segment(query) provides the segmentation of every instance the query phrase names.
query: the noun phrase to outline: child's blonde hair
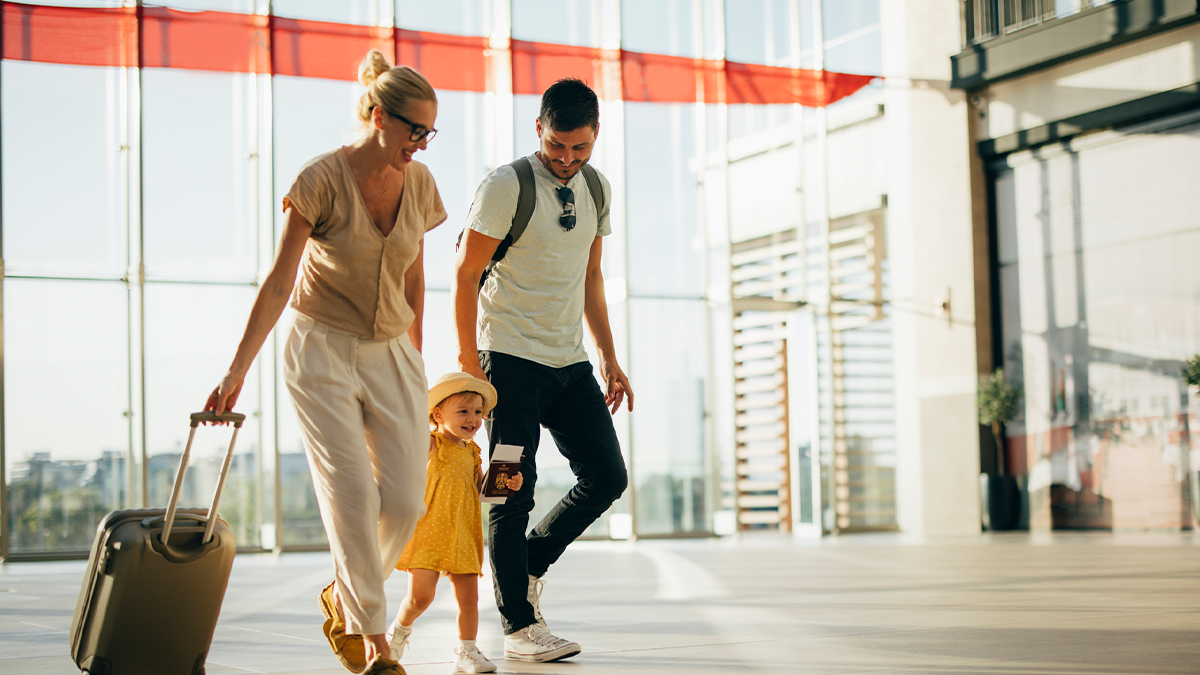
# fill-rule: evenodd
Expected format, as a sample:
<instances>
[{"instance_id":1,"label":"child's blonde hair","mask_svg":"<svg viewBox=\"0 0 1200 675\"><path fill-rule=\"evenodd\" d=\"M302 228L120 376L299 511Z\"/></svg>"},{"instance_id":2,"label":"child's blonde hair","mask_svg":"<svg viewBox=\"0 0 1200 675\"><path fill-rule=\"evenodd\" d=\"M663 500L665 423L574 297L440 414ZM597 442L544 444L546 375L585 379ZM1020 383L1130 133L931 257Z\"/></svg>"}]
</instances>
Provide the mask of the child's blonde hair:
<instances>
[{"instance_id":1,"label":"child's blonde hair","mask_svg":"<svg viewBox=\"0 0 1200 675\"><path fill-rule=\"evenodd\" d=\"M497 393L493 385L486 380L477 378L465 372L451 372L439 378L429 390L428 403L428 409L431 431L436 431L437 423L433 416L434 411L450 399L457 395L472 394L480 396L485 417L490 413L497 403Z\"/></svg>"},{"instance_id":2,"label":"child's blonde hair","mask_svg":"<svg viewBox=\"0 0 1200 675\"><path fill-rule=\"evenodd\" d=\"M486 405L486 399L482 394L472 391L462 391L451 394L440 401L430 409L429 415L430 431L437 431L441 426L434 417L434 411L438 410L444 405L454 399L463 399L467 397L478 397L482 405ZM490 411L485 410L485 419Z\"/></svg>"}]
</instances>

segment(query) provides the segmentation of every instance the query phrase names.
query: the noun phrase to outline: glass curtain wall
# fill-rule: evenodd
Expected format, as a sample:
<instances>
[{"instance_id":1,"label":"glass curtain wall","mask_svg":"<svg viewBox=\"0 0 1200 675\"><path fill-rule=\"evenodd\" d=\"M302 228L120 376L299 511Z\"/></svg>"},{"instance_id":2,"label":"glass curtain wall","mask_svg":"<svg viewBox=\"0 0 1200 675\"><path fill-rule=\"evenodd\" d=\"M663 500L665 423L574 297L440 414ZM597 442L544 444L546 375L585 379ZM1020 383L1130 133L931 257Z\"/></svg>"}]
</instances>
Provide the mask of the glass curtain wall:
<instances>
[{"instance_id":1,"label":"glass curtain wall","mask_svg":"<svg viewBox=\"0 0 1200 675\"><path fill-rule=\"evenodd\" d=\"M808 306L787 317L791 483L795 526L817 532L895 528L895 455L890 312L903 309L892 307L887 289L885 170L881 84L873 84L822 109L790 105L730 105L728 111L729 235L735 247L785 246L788 241L801 241L799 259L785 272L793 282L774 291L776 300L804 299ZM733 61L871 75L881 70L879 0L860 0L816 3L811 0L763 0L726 4L725 20L728 58Z\"/></svg>"},{"instance_id":2,"label":"glass curtain wall","mask_svg":"<svg viewBox=\"0 0 1200 675\"><path fill-rule=\"evenodd\" d=\"M177 69L61 65L5 60L2 67L4 408L3 413L3 556L78 555L87 552L98 520L111 509L164 503L186 438L186 416L201 406L235 350L258 283L268 271L283 218L279 202L305 160L353 139L359 85L345 80ZM698 160L720 145L719 105L604 100L604 148L594 163L614 182L614 220L619 236L604 242L610 311L620 356L638 394L638 410L617 415L617 426L634 479L625 497L588 534L593 536L666 535L710 532L714 508L711 348L704 336L710 269L704 204L724 194L700 188ZM515 40L590 48L609 47L686 57L721 57L721 3L673 0L619 8L599 1L574 3L565 15L553 1L513 0L510 17L497 19L483 0L324 3L307 0L274 0L270 8L283 19L390 27L450 36L482 36L508 25ZM238 407L248 415L221 509L245 549L322 547L326 544L294 416L281 381L277 337L271 336L250 375ZM427 237L426 360L431 378L454 368L449 293L455 243L478 183L497 161L509 161L492 112L497 102L512 100L513 156L536 150L537 95L439 89L439 137L423 157L437 179L450 219ZM207 504L228 436L208 428L198 434L182 502ZM538 511L545 512L574 480L547 436ZM191 0L167 3L173 9L243 13L256 11L249 0ZM62 91L72 91L71 108L44 105ZM52 2L65 7L117 7L115 2ZM648 12L660 14L665 32L644 21Z\"/></svg>"},{"instance_id":3,"label":"glass curtain wall","mask_svg":"<svg viewBox=\"0 0 1200 675\"><path fill-rule=\"evenodd\" d=\"M1181 376L1184 361L1200 352L1200 320L1195 299L1200 296L1200 270L1192 261L1200 243L1200 200L1193 186L1200 177L1194 155L1200 148L1200 124L1194 114L1133 128L1081 137L1062 146L1017 153L993 168L1002 318L1002 353L997 355L1008 379L1023 390L1023 415L1007 428L1007 470L1024 480L1031 529L1193 529L1197 523L1189 501L1196 468L1191 435L1200 407ZM1128 166L1154 166L1154 172L1130 173Z\"/></svg>"},{"instance_id":4,"label":"glass curtain wall","mask_svg":"<svg viewBox=\"0 0 1200 675\"><path fill-rule=\"evenodd\" d=\"M704 133L704 104L631 102L624 105L628 239L628 304L631 347L628 368L636 372L637 412L632 419L633 464L631 481L636 491L635 526L640 536L704 532L711 531L710 515L715 506L707 419L709 340L695 329L708 324L705 294L705 236L700 208L700 148L696 135ZM623 2L622 47L636 52L693 58L703 55L692 1L670 0L648 7L642 2Z\"/></svg>"},{"instance_id":5,"label":"glass curtain wall","mask_svg":"<svg viewBox=\"0 0 1200 675\"><path fill-rule=\"evenodd\" d=\"M7 551L17 553L76 550L89 548L96 522L105 512L134 502L138 469L130 452L133 406L130 289L125 282L130 256L126 102L120 97L125 74L118 68L86 67L4 61L0 66L3 152L4 352L6 501L3 506ZM74 92L71 106L44 105L65 90Z\"/></svg>"}]
</instances>

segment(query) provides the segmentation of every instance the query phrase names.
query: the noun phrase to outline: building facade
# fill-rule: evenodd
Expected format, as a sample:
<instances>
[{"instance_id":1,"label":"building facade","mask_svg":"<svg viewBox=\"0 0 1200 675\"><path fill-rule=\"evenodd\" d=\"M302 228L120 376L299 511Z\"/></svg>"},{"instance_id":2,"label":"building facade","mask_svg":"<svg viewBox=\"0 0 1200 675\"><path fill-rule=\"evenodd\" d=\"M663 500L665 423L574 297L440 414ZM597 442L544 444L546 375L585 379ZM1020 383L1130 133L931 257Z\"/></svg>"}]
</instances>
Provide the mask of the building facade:
<instances>
[{"instance_id":1,"label":"building facade","mask_svg":"<svg viewBox=\"0 0 1200 675\"><path fill-rule=\"evenodd\" d=\"M406 0L179 0L165 5L84 1L3 4L0 129L3 379L0 406L0 557L85 554L98 517L110 509L163 503L186 435L184 423L226 367L283 223L278 201L302 162L353 137L354 63L372 46L427 73L439 93L439 136L425 154L451 218L426 239L426 361L431 376L453 367L449 294L453 244L479 180L493 167L534 151L539 92L559 76L580 75L602 95L602 127L593 162L613 183L613 235L605 241L606 285L618 351L637 395L635 411L615 417L632 480L627 494L587 534L594 537L708 536L771 528L811 536L885 530L940 537L981 531L980 475L997 472L997 449L975 413L977 378L999 367L1024 392L1022 414L1006 428L1004 468L1019 479L1027 528L1192 528L1190 427L1198 406L1179 376L1180 364L1200 349L1200 277L1188 258L1196 249L1197 17L1195 1L979 0L465 0L443 4ZM250 414L222 508L245 550L302 550L326 545L273 337L261 355L239 405ZM573 478L546 436L540 463L539 509L566 490ZM201 438L185 499L202 503L225 439Z\"/></svg>"},{"instance_id":2,"label":"building facade","mask_svg":"<svg viewBox=\"0 0 1200 675\"><path fill-rule=\"evenodd\" d=\"M477 184L493 167L534 150L539 93L558 76L579 75L602 95L602 129L593 162L613 183L613 235L605 241L607 287L617 348L638 394L636 411L615 418L633 479L628 494L587 534L600 537L707 535L760 525L745 498L766 496L775 503L772 527L791 527L793 493L786 489L797 445L786 434L776 455L772 490L738 497L731 256L757 218L782 217L769 228L803 236L825 217L792 212L800 166L755 146L822 136L824 106L877 86L879 25L875 0L858 2L669 0L654 2L515 0L313 2L306 0L181 0L160 6L110 0L2 4L0 240L3 244L3 395L0 399L0 556L73 556L87 551L98 512L161 503L182 449L186 415L198 408L231 356L257 285L269 267L282 218L278 203L302 162L353 137L354 64L372 46L423 71L439 91L439 138L422 157L436 178L451 219L426 239L426 362L431 374L451 368L449 298L453 244ZM297 550L324 545L295 421L280 382L279 352L273 337L262 352L239 404L249 415L222 510L246 550ZM200 437L185 490L187 500L203 493L225 439ZM552 451L542 454L539 502L543 510L573 482L566 462ZM810 523L823 489L813 480L805 512Z\"/></svg>"},{"instance_id":3,"label":"building facade","mask_svg":"<svg viewBox=\"0 0 1200 675\"><path fill-rule=\"evenodd\" d=\"M977 234L988 241L989 276L979 292L991 305L992 330L981 335L981 363L1004 369L1006 378L1024 392L1022 415L1007 428L1006 470L1022 478L1026 498L1025 525L1032 529L1192 529L1196 523L1192 504L1196 464L1190 432L1200 408L1181 375L1184 361L1200 351L1200 269L1190 261L1200 242L1200 211L1194 186L1198 178L1200 6L1195 2L1126 0L1121 2L1024 2L980 0L964 3L965 48L953 58L953 86L970 96Z\"/></svg>"}]
</instances>

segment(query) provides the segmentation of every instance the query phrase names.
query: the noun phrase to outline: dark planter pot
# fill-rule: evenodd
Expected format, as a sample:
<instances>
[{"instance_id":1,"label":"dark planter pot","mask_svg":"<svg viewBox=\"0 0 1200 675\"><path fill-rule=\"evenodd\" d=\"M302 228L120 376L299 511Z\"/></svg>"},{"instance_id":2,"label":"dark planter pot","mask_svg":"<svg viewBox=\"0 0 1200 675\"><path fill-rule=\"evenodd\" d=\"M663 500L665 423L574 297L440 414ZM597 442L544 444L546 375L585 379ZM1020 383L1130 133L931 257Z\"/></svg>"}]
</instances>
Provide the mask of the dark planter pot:
<instances>
[{"instance_id":1,"label":"dark planter pot","mask_svg":"<svg viewBox=\"0 0 1200 675\"><path fill-rule=\"evenodd\" d=\"M983 526L986 531L1007 531L1016 529L1020 526L1022 506L1021 492L1016 477L985 474L980 476L981 498L981 507L983 514Z\"/></svg>"},{"instance_id":2,"label":"dark planter pot","mask_svg":"<svg viewBox=\"0 0 1200 675\"><path fill-rule=\"evenodd\" d=\"M1190 495L1193 514L1197 521L1200 521L1200 472L1194 466L1191 475Z\"/></svg>"}]
</instances>

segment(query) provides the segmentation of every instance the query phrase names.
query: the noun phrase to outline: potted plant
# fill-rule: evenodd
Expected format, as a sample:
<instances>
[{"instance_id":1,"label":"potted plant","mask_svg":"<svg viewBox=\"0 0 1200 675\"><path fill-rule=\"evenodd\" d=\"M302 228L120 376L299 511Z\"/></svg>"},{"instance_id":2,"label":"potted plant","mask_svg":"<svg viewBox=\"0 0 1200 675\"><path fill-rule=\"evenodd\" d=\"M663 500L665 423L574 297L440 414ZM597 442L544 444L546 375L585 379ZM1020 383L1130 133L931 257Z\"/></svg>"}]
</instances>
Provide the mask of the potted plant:
<instances>
[{"instance_id":1,"label":"potted plant","mask_svg":"<svg viewBox=\"0 0 1200 675\"><path fill-rule=\"evenodd\" d=\"M997 369L993 374L981 377L978 390L978 419L981 424L991 429L995 445L995 456L996 473L981 475L981 491L985 493L981 502L987 516L987 530L1012 530L1019 525L1021 513L1021 500L1019 487L1015 476L1006 475L1006 459L1002 432L1003 426L1016 418L1020 411L1021 390L1005 381L1003 369Z\"/></svg>"},{"instance_id":2,"label":"potted plant","mask_svg":"<svg viewBox=\"0 0 1200 675\"><path fill-rule=\"evenodd\" d=\"M1200 466L1190 466L1191 498L1193 514L1196 519L1200 521ZM1188 386L1200 386L1200 355L1194 355L1185 362L1182 374ZM1187 428L1188 412L1185 408L1182 416L1185 432Z\"/></svg>"},{"instance_id":3,"label":"potted plant","mask_svg":"<svg viewBox=\"0 0 1200 675\"><path fill-rule=\"evenodd\" d=\"M1187 360L1183 372L1184 378L1188 385L1195 386L1200 386L1200 355L1195 355Z\"/></svg>"}]
</instances>

